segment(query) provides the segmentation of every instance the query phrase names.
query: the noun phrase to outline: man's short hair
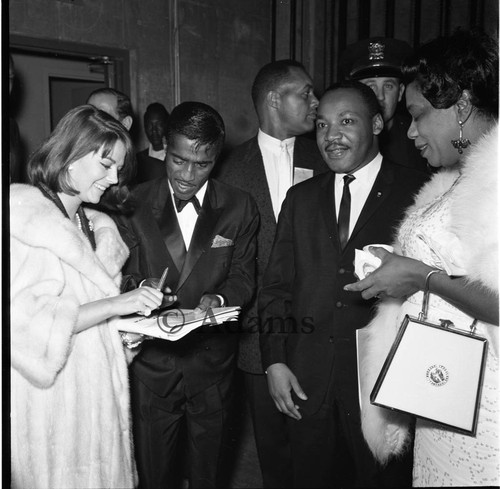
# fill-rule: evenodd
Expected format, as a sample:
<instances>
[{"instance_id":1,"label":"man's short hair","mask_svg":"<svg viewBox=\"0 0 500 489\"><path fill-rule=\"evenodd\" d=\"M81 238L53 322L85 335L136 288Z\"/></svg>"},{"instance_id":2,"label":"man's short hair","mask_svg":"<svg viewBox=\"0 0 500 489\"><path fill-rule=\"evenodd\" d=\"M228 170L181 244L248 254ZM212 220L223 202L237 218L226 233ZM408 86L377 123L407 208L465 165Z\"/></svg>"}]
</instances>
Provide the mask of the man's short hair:
<instances>
[{"instance_id":1,"label":"man's short hair","mask_svg":"<svg viewBox=\"0 0 500 489\"><path fill-rule=\"evenodd\" d=\"M144 114L144 120L145 120L153 113L159 114L167 120L169 118L169 114L167 110L164 105L158 102L155 102L148 105Z\"/></svg>"},{"instance_id":2,"label":"man's short hair","mask_svg":"<svg viewBox=\"0 0 500 489\"><path fill-rule=\"evenodd\" d=\"M271 90L276 90L289 81L292 69L295 68L300 69L307 73L304 65L297 61L289 59L284 59L269 63L262 67L256 76L252 86L252 98L255 108L257 109L260 103Z\"/></svg>"},{"instance_id":3,"label":"man's short hair","mask_svg":"<svg viewBox=\"0 0 500 489\"><path fill-rule=\"evenodd\" d=\"M223 148L225 137L225 129L223 120L219 113L209 105L199 102L191 102L182 102L173 109L169 117L167 130L166 134L167 144L170 142L174 135L178 134L182 135L191 140L196 141L196 147L207 145L208 148L215 148L216 152L216 157L218 157Z\"/></svg>"},{"instance_id":4,"label":"man's short hair","mask_svg":"<svg viewBox=\"0 0 500 489\"><path fill-rule=\"evenodd\" d=\"M93 95L111 95L116 97L117 101L117 108L116 110L121 122L127 115L133 119L133 114L132 105L130 99L127 95L120 91L112 88L107 87L105 88L100 88L93 91L88 97L87 104Z\"/></svg>"},{"instance_id":5,"label":"man's short hair","mask_svg":"<svg viewBox=\"0 0 500 489\"><path fill-rule=\"evenodd\" d=\"M382 111L380 105L374 92L371 88L357 80L345 80L334 84L327 88L324 93L323 96L330 92L332 92L341 89L351 89L356 91L360 95L368 109L369 115L372 119L376 114L380 114L382 117Z\"/></svg>"}]
</instances>

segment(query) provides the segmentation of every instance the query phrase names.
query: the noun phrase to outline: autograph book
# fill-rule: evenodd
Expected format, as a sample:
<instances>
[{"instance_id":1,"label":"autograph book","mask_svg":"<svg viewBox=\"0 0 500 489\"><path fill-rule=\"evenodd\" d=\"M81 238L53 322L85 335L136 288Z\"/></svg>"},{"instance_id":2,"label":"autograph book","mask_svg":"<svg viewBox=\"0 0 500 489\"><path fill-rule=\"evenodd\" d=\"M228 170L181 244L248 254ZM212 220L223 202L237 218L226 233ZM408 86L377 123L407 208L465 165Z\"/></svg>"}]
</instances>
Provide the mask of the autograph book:
<instances>
[{"instance_id":1,"label":"autograph book","mask_svg":"<svg viewBox=\"0 0 500 489\"><path fill-rule=\"evenodd\" d=\"M117 322L117 329L124 332L138 333L157 338L173 341L177 341L192 331L202 326L212 326L229 321L234 321L238 319L240 310L240 306L229 307L211 308L201 313L195 313L194 310L182 309L166 309L147 317L136 314L122 317Z\"/></svg>"}]
</instances>

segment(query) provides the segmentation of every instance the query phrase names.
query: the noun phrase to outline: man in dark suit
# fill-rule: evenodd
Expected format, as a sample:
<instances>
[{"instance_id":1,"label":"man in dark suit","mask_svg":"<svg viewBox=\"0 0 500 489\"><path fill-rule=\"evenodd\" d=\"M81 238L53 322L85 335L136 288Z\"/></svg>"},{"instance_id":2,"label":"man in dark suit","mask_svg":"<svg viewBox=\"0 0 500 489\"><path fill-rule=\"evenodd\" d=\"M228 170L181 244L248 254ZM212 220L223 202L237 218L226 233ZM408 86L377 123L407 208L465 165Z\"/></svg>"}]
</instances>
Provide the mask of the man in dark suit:
<instances>
[{"instance_id":1,"label":"man in dark suit","mask_svg":"<svg viewBox=\"0 0 500 489\"><path fill-rule=\"evenodd\" d=\"M173 110L169 120L166 159L167 177L139 185L133 193L139 205L131 217L119 222L119 228L130 249L130 257L123 272L137 285L144 279L160 276L165 268L169 267L168 284L178 299L177 306L181 308L206 310L213 307L245 305L254 294L255 234L259 220L257 208L252 198L244 192L209 178L224 143L224 126L221 116L212 108L199 102L183 102ZM180 468L177 445L179 432L186 434L186 443L189 459L187 464L190 488L223 486L218 479L227 420L231 404L232 384L238 336L228 323L221 326L203 326L177 341L147 340L131 366L131 390L135 451L141 488L177 487L176 469Z\"/></svg>"},{"instance_id":2,"label":"man in dark suit","mask_svg":"<svg viewBox=\"0 0 500 489\"><path fill-rule=\"evenodd\" d=\"M167 109L160 103L156 102L149 105L144 114L144 129L149 143L149 147L137 153L137 173L134 182L141 183L158 178L160 178L166 175L165 156L166 143L165 136L169 115Z\"/></svg>"},{"instance_id":3,"label":"man in dark suit","mask_svg":"<svg viewBox=\"0 0 500 489\"><path fill-rule=\"evenodd\" d=\"M287 190L293 185L328 169L321 157L314 139L302 136L313 131L318 101L313 92L313 82L302 64L291 60L279 60L266 65L259 70L252 87L252 97L259 121L259 130L257 135L234 149L221 164L218 179L247 191L254 197L260 212L260 227L257 234L257 283L259 288L269 256L276 229L277 217ZM257 450L265 488L289 487L291 479L291 460L284 415L278 412L268 394L267 383L262 367L259 344L257 294L241 316L243 332L240 336L238 366L244 373L245 387L253 423Z\"/></svg>"},{"instance_id":4,"label":"man in dark suit","mask_svg":"<svg viewBox=\"0 0 500 489\"><path fill-rule=\"evenodd\" d=\"M269 391L278 410L287 415L293 462L293 487L372 487L382 485L411 486L411 460L394 464L383 471L377 465L362 436L358 396L355 331L369 323L374 303L364 301L360 295L344 291L343 286L354 281L354 251L368 244L391 242L393 229L426 176L422 173L387 161L379 153L377 138L384 126L381 111L372 89L356 81L348 81L329 88L320 101L316 123L318 148L331 171L291 188L283 205L272 250L259 299L259 307L265 331L260 337L264 367L267 371Z\"/></svg>"}]
</instances>

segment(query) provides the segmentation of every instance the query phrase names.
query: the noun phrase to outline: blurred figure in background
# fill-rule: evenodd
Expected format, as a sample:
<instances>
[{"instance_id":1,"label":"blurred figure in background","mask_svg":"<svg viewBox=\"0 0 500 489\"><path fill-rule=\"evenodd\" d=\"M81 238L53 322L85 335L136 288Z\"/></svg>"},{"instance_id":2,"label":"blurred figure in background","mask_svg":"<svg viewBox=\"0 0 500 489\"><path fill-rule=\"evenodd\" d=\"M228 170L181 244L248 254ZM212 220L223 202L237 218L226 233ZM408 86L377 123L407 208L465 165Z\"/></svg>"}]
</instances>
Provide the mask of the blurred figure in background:
<instances>
[{"instance_id":1,"label":"blurred figure in background","mask_svg":"<svg viewBox=\"0 0 500 489\"><path fill-rule=\"evenodd\" d=\"M166 175L165 149L166 147L166 132L169 114L165 107L161 103L155 102L148 106L144 115L144 128L149 143L149 147L137 153L137 174L134 183L140 183L162 177Z\"/></svg>"},{"instance_id":2,"label":"blurred figure in background","mask_svg":"<svg viewBox=\"0 0 500 489\"><path fill-rule=\"evenodd\" d=\"M87 99L87 103L107 113L117 120L130 132L133 122L133 111L130 99L127 95L113 88L100 88L92 92Z\"/></svg>"},{"instance_id":3,"label":"blurred figure in background","mask_svg":"<svg viewBox=\"0 0 500 489\"><path fill-rule=\"evenodd\" d=\"M401 103L405 88L402 78L401 65L404 59L412 53L412 48L405 42L397 39L377 37L361 40L347 47L341 57L340 63L344 78L360 81L371 88L376 95L382 110L384 122L384 129L379 137L380 152L386 158L395 163L428 172L428 166L426 161L415 148L412 141L408 139L407 133L411 119L405 107Z\"/></svg>"}]
</instances>

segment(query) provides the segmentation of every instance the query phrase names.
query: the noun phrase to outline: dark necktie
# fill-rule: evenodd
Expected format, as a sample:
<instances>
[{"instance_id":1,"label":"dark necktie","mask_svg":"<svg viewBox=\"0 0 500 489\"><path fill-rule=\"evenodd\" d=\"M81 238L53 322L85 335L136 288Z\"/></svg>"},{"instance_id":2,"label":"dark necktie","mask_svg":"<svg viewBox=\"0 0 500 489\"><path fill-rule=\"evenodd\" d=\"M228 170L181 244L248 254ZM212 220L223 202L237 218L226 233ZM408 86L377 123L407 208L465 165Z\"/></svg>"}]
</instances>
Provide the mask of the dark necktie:
<instances>
[{"instance_id":1,"label":"dark necktie","mask_svg":"<svg viewBox=\"0 0 500 489\"><path fill-rule=\"evenodd\" d=\"M198 214L199 214L201 207L199 201L196 196L192 196L191 198L186 200L182 200L176 197L175 198L175 203L177 211L177 212L181 212L187 204L192 203L197 213Z\"/></svg>"},{"instance_id":2,"label":"dark necktie","mask_svg":"<svg viewBox=\"0 0 500 489\"><path fill-rule=\"evenodd\" d=\"M349 184L356 178L351 175L346 175L343 177L344 181L343 193L341 201L338 219L338 228L339 238L342 251L343 250L348 240L349 236L350 211L351 209L351 197L349 188Z\"/></svg>"}]
</instances>

